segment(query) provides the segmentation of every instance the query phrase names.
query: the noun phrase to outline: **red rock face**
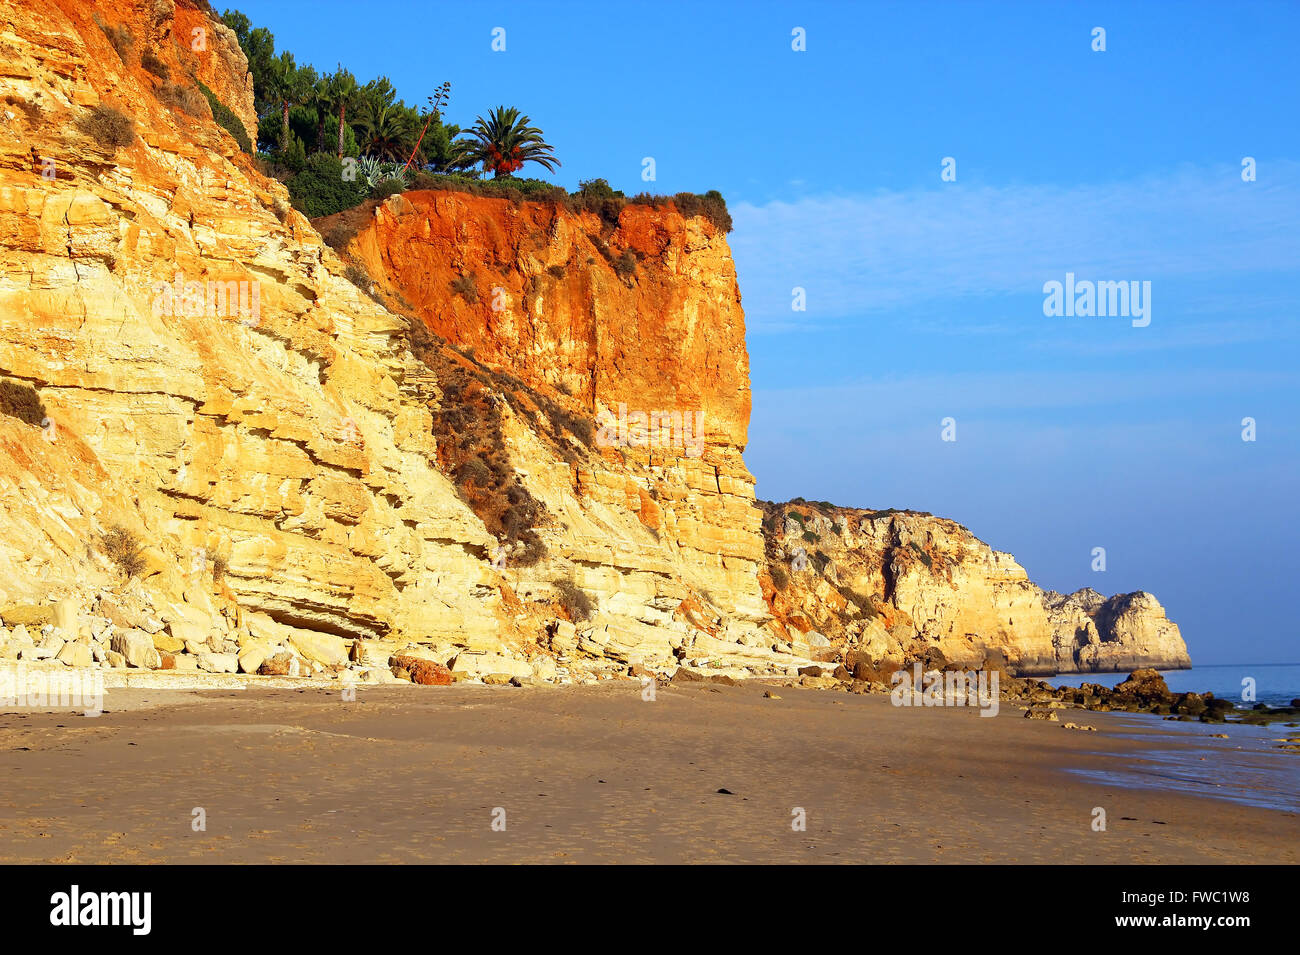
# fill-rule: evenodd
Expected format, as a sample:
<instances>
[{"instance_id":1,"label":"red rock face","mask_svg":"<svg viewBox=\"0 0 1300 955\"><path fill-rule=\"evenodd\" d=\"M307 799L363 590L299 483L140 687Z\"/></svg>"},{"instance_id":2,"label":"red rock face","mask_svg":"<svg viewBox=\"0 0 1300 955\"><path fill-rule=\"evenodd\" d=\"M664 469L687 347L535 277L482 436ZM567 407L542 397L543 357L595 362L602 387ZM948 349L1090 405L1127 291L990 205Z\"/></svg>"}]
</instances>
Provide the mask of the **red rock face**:
<instances>
[{"instance_id":1,"label":"red rock face","mask_svg":"<svg viewBox=\"0 0 1300 955\"><path fill-rule=\"evenodd\" d=\"M169 82L184 86L192 85L191 77L196 77L241 119L252 141L256 140L257 120L254 108L253 85L245 57L234 34L217 19L200 0L152 0L149 4L124 0L51 0L51 4L76 26L79 35L95 45L94 52L104 67L117 72L128 72L155 88ZM124 63L95 19L108 27L128 30L133 44ZM145 51L167 71L165 77L142 67L141 56ZM119 93L108 84L98 85L101 93ZM125 99L132 99L126 90L119 91Z\"/></svg>"},{"instance_id":2,"label":"red rock face","mask_svg":"<svg viewBox=\"0 0 1300 955\"><path fill-rule=\"evenodd\" d=\"M576 466L566 482L585 506L608 507L637 521L654 539L620 533L622 552L612 556L599 534L555 543L577 559L658 573L668 560L689 577L689 588L752 622L766 617L755 571L762 552L751 476L742 459L751 404L744 322L735 270L724 234L704 217L684 217L672 206L625 205L615 222L553 202L519 202L446 191L414 191L313 225L375 280L377 293L489 367L512 374L593 424L612 423L616 448L596 437L597 453ZM525 461L530 489L556 515L569 510L544 461ZM636 415L669 415L668 437L630 447L619 439L636 431ZM590 580L612 596L630 584ZM647 577L635 586L653 600L658 587Z\"/></svg>"},{"instance_id":3,"label":"red rock face","mask_svg":"<svg viewBox=\"0 0 1300 955\"><path fill-rule=\"evenodd\" d=\"M703 217L685 218L672 209L628 205L615 224L547 202L519 203L452 192L407 192L380 205L349 247L379 282L411 304L431 330L459 346L473 349L478 360L510 370L530 384L566 388L595 416L599 409L701 412L709 443L744 449L751 401L741 297L725 236ZM471 302L451 284L469 277L478 293ZM613 264L631 252L636 270L621 276Z\"/></svg>"}]
</instances>

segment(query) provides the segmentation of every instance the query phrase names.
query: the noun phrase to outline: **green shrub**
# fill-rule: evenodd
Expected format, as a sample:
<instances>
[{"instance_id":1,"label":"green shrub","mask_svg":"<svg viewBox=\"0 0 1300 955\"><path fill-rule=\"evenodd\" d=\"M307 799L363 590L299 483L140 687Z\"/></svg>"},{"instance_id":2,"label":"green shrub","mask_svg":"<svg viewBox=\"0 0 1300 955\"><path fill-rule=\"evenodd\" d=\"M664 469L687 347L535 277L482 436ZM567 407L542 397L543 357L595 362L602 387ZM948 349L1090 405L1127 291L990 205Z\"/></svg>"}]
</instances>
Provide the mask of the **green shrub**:
<instances>
[{"instance_id":1,"label":"green shrub","mask_svg":"<svg viewBox=\"0 0 1300 955\"><path fill-rule=\"evenodd\" d=\"M725 200L717 190L711 190L703 195L683 192L675 195L673 201L682 215L688 217L703 216L724 232L732 232L733 224Z\"/></svg>"},{"instance_id":2,"label":"green shrub","mask_svg":"<svg viewBox=\"0 0 1300 955\"><path fill-rule=\"evenodd\" d=\"M473 304L478 301L478 293L475 281L472 275L461 275L454 279L449 283L452 290L463 298L468 303Z\"/></svg>"},{"instance_id":3,"label":"green shrub","mask_svg":"<svg viewBox=\"0 0 1300 955\"><path fill-rule=\"evenodd\" d=\"M130 55L134 44L134 40L130 30L125 24L116 26L108 26L96 12L93 17L94 21L114 48L121 61L125 64L129 62Z\"/></svg>"},{"instance_id":4,"label":"green shrub","mask_svg":"<svg viewBox=\"0 0 1300 955\"><path fill-rule=\"evenodd\" d=\"M624 198L624 193L613 189L603 177L590 180L580 181L577 194L593 198Z\"/></svg>"},{"instance_id":5,"label":"green shrub","mask_svg":"<svg viewBox=\"0 0 1300 955\"><path fill-rule=\"evenodd\" d=\"M303 142L297 135L291 134L290 142L285 148L276 148L270 155L274 164L281 167L276 178L286 179L290 175L300 172L306 166L307 154Z\"/></svg>"},{"instance_id":6,"label":"green shrub","mask_svg":"<svg viewBox=\"0 0 1300 955\"><path fill-rule=\"evenodd\" d=\"M474 456L462 463L455 473L458 484L469 484L481 487L487 487L492 483L493 471L480 456Z\"/></svg>"},{"instance_id":7,"label":"green shrub","mask_svg":"<svg viewBox=\"0 0 1300 955\"><path fill-rule=\"evenodd\" d=\"M469 350L455 350L417 319L407 322L406 341L413 354L433 372L442 393L440 401L430 403L433 433L438 443L438 468L454 478L457 494L481 518L489 531L510 546L508 561L511 568L536 565L547 551L536 529L548 520L544 506L521 484L504 437L504 409L508 404L519 414L541 403L541 397L511 376L461 361L461 354L470 359ZM486 484L477 483L484 479L483 465L488 469Z\"/></svg>"},{"instance_id":8,"label":"green shrub","mask_svg":"<svg viewBox=\"0 0 1300 955\"><path fill-rule=\"evenodd\" d=\"M628 205L648 205L656 208L671 204L685 217L703 216L726 233L732 231L732 221L723 196L715 189L702 195L684 192L671 197L641 193L629 200L621 191L612 189L606 180L597 178L580 182L578 191L569 194L564 188L540 180L509 178L484 180L461 174L444 175L420 171L413 178L411 189L455 191L516 201L552 201L565 204L571 211L596 213L608 225L616 225L622 210Z\"/></svg>"},{"instance_id":9,"label":"green shrub","mask_svg":"<svg viewBox=\"0 0 1300 955\"><path fill-rule=\"evenodd\" d=\"M105 552L123 575L129 578L138 575L145 567L145 561L142 545L137 535L133 531L116 524L102 536L102 544Z\"/></svg>"},{"instance_id":10,"label":"green shrub","mask_svg":"<svg viewBox=\"0 0 1300 955\"><path fill-rule=\"evenodd\" d=\"M170 69L166 63L152 50L146 50L141 57L141 65L145 70L158 77L164 80L170 80Z\"/></svg>"},{"instance_id":11,"label":"green shrub","mask_svg":"<svg viewBox=\"0 0 1300 955\"><path fill-rule=\"evenodd\" d=\"M0 381L0 413L17 419L34 426L41 427L43 422L47 417L47 412L34 388L26 384L10 380Z\"/></svg>"},{"instance_id":12,"label":"green shrub","mask_svg":"<svg viewBox=\"0 0 1300 955\"><path fill-rule=\"evenodd\" d=\"M233 136L243 152L251 154L253 150L247 131L237 116L201 81L197 81L199 89L207 99L214 119L219 125Z\"/></svg>"},{"instance_id":13,"label":"green shrub","mask_svg":"<svg viewBox=\"0 0 1300 955\"><path fill-rule=\"evenodd\" d=\"M589 619L594 611L594 607L589 595L575 584L572 579L563 579L554 583L559 602L571 620L575 623Z\"/></svg>"},{"instance_id":14,"label":"green shrub","mask_svg":"<svg viewBox=\"0 0 1300 955\"><path fill-rule=\"evenodd\" d=\"M381 181L375 185L371 191L371 197L376 199L383 200L393 195L404 191L403 183L399 179L389 178Z\"/></svg>"},{"instance_id":15,"label":"green shrub","mask_svg":"<svg viewBox=\"0 0 1300 955\"><path fill-rule=\"evenodd\" d=\"M76 122L80 130L105 148L116 149L130 146L136 139L134 120L117 109L101 104L82 114Z\"/></svg>"},{"instance_id":16,"label":"green shrub","mask_svg":"<svg viewBox=\"0 0 1300 955\"><path fill-rule=\"evenodd\" d=\"M496 180L481 180L465 175L446 175L420 171L414 175L410 188L417 190L431 190L454 191L492 198L503 198L515 201L531 200L544 201L561 201L568 195L563 188L540 180L530 179L519 179L512 177Z\"/></svg>"},{"instance_id":17,"label":"green shrub","mask_svg":"<svg viewBox=\"0 0 1300 955\"><path fill-rule=\"evenodd\" d=\"M288 185L293 205L310 218L317 218L334 214L350 208L361 202L365 198L364 183L344 180L342 162L333 155L326 153L316 153L308 157L302 170L293 176Z\"/></svg>"},{"instance_id":18,"label":"green shrub","mask_svg":"<svg viewBox=\"0 0 1300 955\"><path fill-rule=\"evenodd\" d=\"M628 279L636 274L637 266L637 260L633 251L628 249L619 257L615 259L611 263L615 272L620 278Z\"/></svg>"},{"instance_id":19,"label":"green shrub","mask_svg":"<svg viewBox=\"0 0 1300 955\"><path fill-rule=\"evenodd\" d=\"M779 591L784 591L789 583L789 577L783 565L778 563L769 565L769 573L775 588Z\"/></svg>"},{"instance_id":20,"label":"green shrub","mask_svg":"<svg viewBox=\"0 0 1300 955\"><path fill-rule=\"evenodd\" d=\"M595 438L595 430L593 422L588 417L573 415L557 404L542 398L545 402L545 410L553 428L557 435L567 430L589 448L593 445Z\"/></svg>"},{"instance_id":21,"label":"green shrub","mask_svg":"<svg viewBox=\"0 0 1300 955\"><path fill-rule=\"evenodd\" d=\"M861 619L870 620L881 616L881 608L875 596L862 593L846 585L840 585L835 588L847 602L858 608L858 612L850 615Z\"/></svg>"},{"instance_id":22,"label":"green shrub","mask_svg":"<svg viewBox=\"0 0 1300 955\"><path fill-rule=\"evenodd\" d=\"M344 277L365 294L378 301L374 288L374 281L367 271L355 263L348 263L344 270Z\"/></svg>"},{"instance_id":23,"label":"green shrub","mask_svg":"<svg viewBox=\"0 0 1300 955\"><path fill-rule=\"evenodd\" d=\"M175 109L179 109L190 115L202 118L211 118L210 108L206 99L196 87L185 87L168 82L162 85L157 94L158 100L165 105Z\"/></svg>"}]
</instances>

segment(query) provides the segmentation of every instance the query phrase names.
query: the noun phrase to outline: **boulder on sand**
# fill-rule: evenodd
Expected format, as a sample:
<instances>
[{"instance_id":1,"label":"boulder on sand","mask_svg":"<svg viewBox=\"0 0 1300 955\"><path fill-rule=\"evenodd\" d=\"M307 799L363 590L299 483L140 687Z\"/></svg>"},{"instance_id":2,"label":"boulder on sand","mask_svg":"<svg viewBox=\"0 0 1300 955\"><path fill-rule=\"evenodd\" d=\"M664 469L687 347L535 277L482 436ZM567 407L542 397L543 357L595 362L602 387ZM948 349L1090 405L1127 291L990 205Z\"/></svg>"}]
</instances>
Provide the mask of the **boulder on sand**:
<instances>
[{"instance_id":1,"label":"boulder on sand","mask_svg":"<svg viewBox=\"0 0 1300 955\"><path fill-rule=\"evenodd\" d=\"M436 685L440 686L451 685L453 681L452 672L446 667L434 661L409 655L395 655L388 660L394 676L398 678L408 678L414 683L422 685Z\"/></svg>"},{"instance_id":2,"label":"boulder on sand","mask_svg":"<svg viewBox=\"0 0 1300 955\"><path fill-rule=\"evenodd\" d=\"M1163 678L1154 668L1143 668L1131 672L1128 677L1114 688L1114 694L1124 699L1130 699L1144 705L1149 705L1173 702L1173 698Z\"/></svg>"},{"instance_id":3,"label":"boulder on sand","mask_svg":"<svg viewBox=\"0 0 1300 955\"><path fill-rule=\"evenodd\" d=\"M159 651L155 648L152 636L140 630L119 630L113 634L110 645L112 650L122 655L129 666L144 669L157 669L161 663Z\"/></svg>"}]
</instances>

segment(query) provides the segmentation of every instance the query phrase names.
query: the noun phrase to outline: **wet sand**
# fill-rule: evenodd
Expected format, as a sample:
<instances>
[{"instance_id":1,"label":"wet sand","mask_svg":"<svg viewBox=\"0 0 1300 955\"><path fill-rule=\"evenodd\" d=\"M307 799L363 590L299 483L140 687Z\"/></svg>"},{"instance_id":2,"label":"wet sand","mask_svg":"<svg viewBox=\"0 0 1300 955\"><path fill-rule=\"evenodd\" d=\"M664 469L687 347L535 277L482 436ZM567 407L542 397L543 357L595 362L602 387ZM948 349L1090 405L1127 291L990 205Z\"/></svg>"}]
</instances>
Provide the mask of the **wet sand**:
<instances>
[{"instance_id":1,"label":"wet sand","mask_svg":"<svg viewBox=\"0 0 1300 955\"><path fill-rule=\"evenodd\" d=\"M765 686L661 686L653 703L642 701L640 684L630 681L583 688L411 687L359 689L354 702L334 690L109 690L103 716L11 709L0 714L0 861L73 863L421 863L425 862L634 863L1245 863L1297 861L1296 814L1196 796L1100 783L1071 770L1114 770L1116 753L1141 757L1143 745L1115 714L1061 711L1061 719L1098 726L1097 734L1066 730L1058 723L1027 720L1009 704L992 720L967 709L894 708L886 697L778 687L779 700L762 699ZM1092 831L1093 809L1107 812L1107 832ZM792 829L796 806L806 811L806 832ZM206 832L192 829L195 808L206 814ZM492 829L496 808L505 809L505 831Z\"/></svg>"}]
</instances>

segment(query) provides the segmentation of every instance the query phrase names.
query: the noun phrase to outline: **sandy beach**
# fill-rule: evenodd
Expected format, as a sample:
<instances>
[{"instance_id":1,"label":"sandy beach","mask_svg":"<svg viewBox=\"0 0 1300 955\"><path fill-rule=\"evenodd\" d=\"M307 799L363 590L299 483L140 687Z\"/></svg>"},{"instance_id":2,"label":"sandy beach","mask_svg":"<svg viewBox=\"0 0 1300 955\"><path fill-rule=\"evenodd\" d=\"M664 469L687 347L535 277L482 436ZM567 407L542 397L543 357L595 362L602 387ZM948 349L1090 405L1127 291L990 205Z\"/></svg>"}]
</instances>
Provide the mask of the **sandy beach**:
<instances>
[{"instance_id":1,"label":"sandy beach","mask_svg":"<svg viewBox=\"0 0 1300 955\"><path fill-rule=\"evenodd\" d=\"M1113 769L1116 756L1144 751L1119 714L1062 711L1062 719L1095 725L1099 733L1066 730L1058 723L1025 720L1014 705L989 720L968 709L895 708L886 697L778 687L779 699L763 699L766 686L659 686L654 702L642 701L640 684L621 681L594 687L524 688L471 686L363 689L349 702L335 688L212 690L110 689L102 716L13 709L0 715L0 763L6 783L0 802L0 859L9 863L455 863L486 862L889 863L1295 863L1295 814L1208 798L1093 782L1070 769ZM1107 832L1092 830L1094 807L1107 811ZM806 830L795 830L796 808L804 811ZM194 831L200 809L207 829Z\"/></svg>"}]
</instances>

